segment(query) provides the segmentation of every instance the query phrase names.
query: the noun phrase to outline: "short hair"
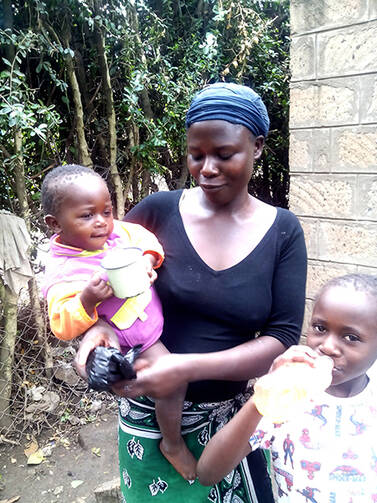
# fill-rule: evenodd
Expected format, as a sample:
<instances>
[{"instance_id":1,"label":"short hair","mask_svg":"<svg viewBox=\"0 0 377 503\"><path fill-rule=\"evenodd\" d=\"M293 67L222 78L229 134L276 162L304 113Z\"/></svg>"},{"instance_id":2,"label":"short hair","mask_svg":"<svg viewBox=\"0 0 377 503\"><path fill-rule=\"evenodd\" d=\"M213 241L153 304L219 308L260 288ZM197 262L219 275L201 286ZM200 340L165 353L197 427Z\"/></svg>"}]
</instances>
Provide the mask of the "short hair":
<instances>
[{"instance_id":1,"label":"short hair","mask_svg":"<svg viewBox=\"0 0 377 503\"><path fill-rule=\"evenodd\" d=\"M43 181L41 189L41 197L44 214L48 214L55 215L59 212L61 203L63 202L67 186L80 177L85 176L94 176L103 180L101 176L92 169L84 166L73 164L59 166L51 170L46 176Z\"/></svg>"},{"instance_id":2,"label":"short hair","mask_svg":"<svg viewBox=\"0 0 377 503\"><path fill-rule=\"evenodd\" d=\"M327 290L332 287L343 287L352 286L355 291L360 291L368 294L374 297L376 304L376 315L377 313L377 276L361 273L353 273L333 278L326 283L320 290L315 298L316 302L321 295L321 294Z\"/></svg>"}]
</instances>

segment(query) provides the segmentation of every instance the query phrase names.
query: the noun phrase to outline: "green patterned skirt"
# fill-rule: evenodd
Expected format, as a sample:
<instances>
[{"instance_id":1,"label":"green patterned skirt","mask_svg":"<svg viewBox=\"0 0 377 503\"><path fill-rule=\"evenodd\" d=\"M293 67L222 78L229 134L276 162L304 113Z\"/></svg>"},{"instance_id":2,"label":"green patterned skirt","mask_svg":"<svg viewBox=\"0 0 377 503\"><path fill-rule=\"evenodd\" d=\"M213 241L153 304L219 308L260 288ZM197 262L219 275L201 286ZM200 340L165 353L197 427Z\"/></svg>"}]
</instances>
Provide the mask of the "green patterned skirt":
<instances>
[{"instance_id":1,"label":"green patterned skirt","mask_svg":"<svg viewBox=\"0 0 377 503\"><path fill-rule=\"evenodd\" d=\"M152 501L195 503L258 503L248 463L246 458L218 484L212 487L204 487L197 481L188 482L180 476L160 452L159 445L161 437L154 410L154 402L145 396L137 399L121 399L119 407L119 457L122 499L122 503L145 503ZM214 403L197 403L185 402L183 410L182 425L182 434L188 447L194 455L198 459L207 442L239 409L248 397L247 395L238 395L235 399ZM260 503L271 500L263 498Z\"/></svg>"}]
</instances>

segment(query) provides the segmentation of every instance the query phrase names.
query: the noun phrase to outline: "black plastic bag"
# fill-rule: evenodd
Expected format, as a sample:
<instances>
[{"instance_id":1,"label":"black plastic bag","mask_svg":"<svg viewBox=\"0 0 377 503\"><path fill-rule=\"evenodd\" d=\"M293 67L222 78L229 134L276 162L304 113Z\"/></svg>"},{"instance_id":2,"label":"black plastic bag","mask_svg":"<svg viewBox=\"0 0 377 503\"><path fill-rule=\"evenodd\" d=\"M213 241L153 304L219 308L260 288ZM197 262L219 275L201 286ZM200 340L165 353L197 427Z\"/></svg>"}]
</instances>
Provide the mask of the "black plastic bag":
<instances>
[{"instance_id":1,"label":"black plastic bag","mask_svg":"<svg viewBox=\"0 0 377 503\"><path fill-rule=\"evenodd\" d=\"M88 376L88 383L89 387L97 391L110 391L113 384L121 380L129 380L137 378L132 365L135 360L141 352L141 345L137 345L133 347L124 355L117 349L113 347L108 348L99 346L92 350L88 357L86 365L86 369Z\"/></svg>"}]
</instances>

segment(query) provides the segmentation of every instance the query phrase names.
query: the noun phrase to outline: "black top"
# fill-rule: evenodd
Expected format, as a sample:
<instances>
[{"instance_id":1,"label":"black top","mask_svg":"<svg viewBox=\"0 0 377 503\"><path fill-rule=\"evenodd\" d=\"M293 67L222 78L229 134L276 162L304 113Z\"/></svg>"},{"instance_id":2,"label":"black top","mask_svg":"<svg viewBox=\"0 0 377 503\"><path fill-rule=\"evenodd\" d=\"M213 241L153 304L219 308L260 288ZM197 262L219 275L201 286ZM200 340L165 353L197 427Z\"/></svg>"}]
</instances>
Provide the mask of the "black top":
<instances>
[{"instance_id":1,"label":"black top","mask_svg":"<svg viewBox=\"0 0 377 503\"><path fill-rule=\"evenodd\" d=\"M193 247L186 234L178 206L182 190L168 192L158 192L147 197L128 213L124 220L141 224L156 235L165 250L165 260L159 271L155 286L162 302L165 322L161 340L172 353L204 353L223 350L236 346L256 337L256 333L275 337L287 347L298 342L300 335L304 309L306 270L306 251L303 233L297 218L287 210L277 207L277 215L274 222L261 241L248 256L232 267L219 271L213 270L202 260ZM246 383L237 381L202 381L189 384L187 399L198 402L224 400L232 397L245 388Z\"/></svg>"}]
</instances>

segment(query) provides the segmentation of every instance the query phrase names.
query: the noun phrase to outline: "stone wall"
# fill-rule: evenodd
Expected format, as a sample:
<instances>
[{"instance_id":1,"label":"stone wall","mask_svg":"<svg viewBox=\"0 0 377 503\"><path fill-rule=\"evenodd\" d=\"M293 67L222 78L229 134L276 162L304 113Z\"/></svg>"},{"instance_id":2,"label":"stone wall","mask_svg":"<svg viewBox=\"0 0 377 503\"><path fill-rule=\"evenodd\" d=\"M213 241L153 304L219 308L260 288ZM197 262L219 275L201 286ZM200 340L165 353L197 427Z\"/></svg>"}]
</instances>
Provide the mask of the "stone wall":
<instances>
[{"instance_id":1,"label":"stone wall","mask_svg":"<svg viewBox=\"0 0 377 503\"><path fill-rule=\"evenodd\" d=\"M291 181L290 192L290 209L299 217L305 232L309 258L307 296L307 311L311 311L312 300L319 287L331 277L355 271L377 274L377 41L377 0L291 0L291 32L292 36L291 55L290 164Z\"/></svg>"}]
</instances>

